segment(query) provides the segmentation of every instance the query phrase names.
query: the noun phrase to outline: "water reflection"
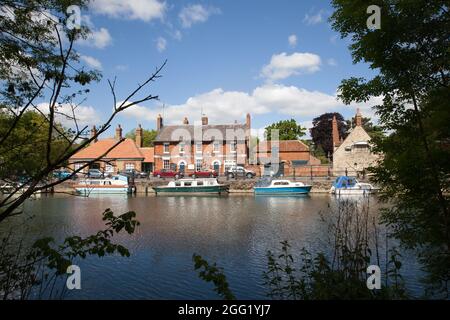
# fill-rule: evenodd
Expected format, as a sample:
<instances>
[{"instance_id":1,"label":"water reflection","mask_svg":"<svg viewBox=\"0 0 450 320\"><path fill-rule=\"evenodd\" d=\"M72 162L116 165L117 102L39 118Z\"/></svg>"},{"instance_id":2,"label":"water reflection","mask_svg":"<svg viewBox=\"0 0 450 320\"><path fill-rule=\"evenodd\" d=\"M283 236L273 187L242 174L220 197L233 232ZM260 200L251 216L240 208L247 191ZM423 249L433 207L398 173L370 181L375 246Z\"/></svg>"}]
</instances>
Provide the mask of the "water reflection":
<instances>
[{"instance_id":1,"label":"water reflection","mask_svg":"<svg viewBox=\"0 0 450 320\"><path fill-rule=\"evenodd\" d=\"M36 214L29 235L34 237L51 236L60 240L69 235L77 234L86 235L92 234L104 227L100 214L108 207L118 214L131 210L136 212L141 225L134 235L119 235L115 240L127 246L132 254L130 258L113 257L91 258L79 262L82 272L82 290L70 292L68 298L129 299L194 299L217 298L210 285L200 280L193 269L192 256L195 252L210 261L214 261L224 268L232 289L240 299L264 299L266 292L262 284L262 273L267 266L266 251L279 248L279 241L289 240L295 253L305 246L312 251L327 249L325 241L327 230L320 219L319 212L326 212L330 203L334 203L336 199L328 195L294 196L264 196L260 197L246 196L134 196L126 197L117 195L84 198L78 197L46 197L27 203L27 212ZM412 263L406 265L405 271L415 275L417 266ZM372 210L378 209L374 199L373 204Z\"/></svg>"}]
</instances>

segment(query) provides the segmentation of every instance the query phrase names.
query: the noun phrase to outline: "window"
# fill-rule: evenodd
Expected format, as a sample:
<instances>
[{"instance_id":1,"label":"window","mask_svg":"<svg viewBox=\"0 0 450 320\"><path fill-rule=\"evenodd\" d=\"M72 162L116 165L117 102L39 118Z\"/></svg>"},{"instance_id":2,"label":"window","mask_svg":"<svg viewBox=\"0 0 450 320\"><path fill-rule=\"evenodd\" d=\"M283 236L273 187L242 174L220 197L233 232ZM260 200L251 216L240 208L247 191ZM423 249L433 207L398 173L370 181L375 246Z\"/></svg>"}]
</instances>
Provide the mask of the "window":
<instances>
[{"instance_id":1,"label":"window","mask_svg":"<svg viewBox=\"0 0 450 320\"><path fill-rule=\"evenodd\" d=\"M196 153L202 153L202 143L200 142L196 142Z\"/></svg>"},{"instance_id":2,"label":"window","mask_svg":"<svg viewBox=\"0 0 450 320\"><path fill-rule=\"evenodd\" d=\"M219 153L220 151L220 145L218 141L214 141L213 144L213 152L215 153Z\"/></svg>"},{"instance_id":3,"label":"window","mask_svg":"<svg viewBox=\"0 0 450 320\"><path fill-rule=\"evenodd\" d=\"M202 161L201 159L197 159L196 162L195 170L198 171L200 171L202 168Z\"/></svg>"},{"instance_id":4,"label":"window","mask_svg":"<svg viewBox=\"0 0 450 320\"><path fill-rule=\"evenodd\" d=\"M237 141L232 141L230 145L230 151L232 152L236 152L237 150Z\"/></svg>"},{"instance_id":5,"label":"window","mask_svg":"<svg viewBox=\"0 0 450 320\"><path fill-rule=\"evenodd\" d=\"M126 162L125 167L126 170L130 170L135 169L135 164L133 163L127 163Z\"/></svg>"},{"instance_id":6,"label":"window","mask_svg":"<svg viewBox=\"0 0 450 320\"><path fill-rule=\"evenodd\" d=\"M167 170L170 169L170 160L163 160L163 168Z\"/></svg>"},{"instance_id":7,"label":"window","mask_svg":"<svg viewBox=\"0 0 450 320\"><path fill-rule=\"evenodd\" d=\"M203 186L203 181L197 181L197 186Z\"/></svg>"},{"instance_id":8,"label":"window","mask_svg":"<svg viewBox=\"0 0 450 320\"><path fill-rule=\"evenodd\" d=\"M75 163L74 166L74 170L78 170L85 164L81 163Z\"/></svg>"},{"instance_id":9,"label":"window","mask_svg":"<svg viewBox=\"0 0 450 320\"><path fill-rule=\"evenodd\" d=\"M179 151L180 153L184 153L185 151L185 144L184 142L180 142L179 145Z\"/></svg>"},{"instance_id":10,"label":"window","mask_svg":"<svg viewBox=\"0 0 450 320\"><path fill-rule=\"evenodd\" d=\"M163 153L164 152L165 153L169 153L169 143L164 143L163 147L164 147Z\"/></svg>"},{"instance_id":11,"label":"window","mask_svg":"<svg viewBox=\"0 0 450 320\"><path fill-rule=\"evenodd\" d=\"M110 173L114 172L114 166L108 164L106 165L105 166L105 172Z\"/></svg>"}]
</instances>

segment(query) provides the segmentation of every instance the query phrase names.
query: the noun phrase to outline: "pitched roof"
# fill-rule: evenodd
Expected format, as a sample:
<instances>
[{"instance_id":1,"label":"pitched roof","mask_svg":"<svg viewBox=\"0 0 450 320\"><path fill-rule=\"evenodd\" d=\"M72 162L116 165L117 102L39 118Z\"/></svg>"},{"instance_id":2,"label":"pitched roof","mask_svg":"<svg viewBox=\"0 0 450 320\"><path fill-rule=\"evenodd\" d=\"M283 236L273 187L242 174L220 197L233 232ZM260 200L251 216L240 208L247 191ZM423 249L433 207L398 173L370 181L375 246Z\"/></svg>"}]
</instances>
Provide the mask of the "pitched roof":
<instances>
[{"instance_id":1,"label":"pitched roof","mask_svg":"<svg viewBox=\"0 0 450 320\"><path fill-rule=\"evenodd\" d=\"M140 152L143 154L144 158L143 162L154 162L154 147L146 147L142 148L139 148Z\"/></svg>"},{"instance_id":2,"label":"pitched roof","mask_svg":"<svg viewBox=\"0 0 450 320\"><path fill-rule=\"evenodd\" d=\"M134 140L127 138L109 152L102 158L107 159L144 159L144 156L139 149L136 144ZM99 140L92 144L81 150L70 158L70 160L93 159L100 157L109 149L114 146L117 142L117 140L113 138Z\"/></svg>"},{"instance_id":3,"label":"pitched roof","mask_svg":"<svg viewBox=\"0 0 450 320\"><path fill-rule=\"evenodd\" d=\"M276 141L278 143L279 147L279 152L307 152L309 151L309 147L299 140L284 140L282 141ZM272 144L274 141L261 141L258 145L258 151L261 152L271 152L272 148Z\"/></svg>"},{"instance_id":4,"label":"pitched roof","mask_svg":"<svg viewBox=\"0 0 450 320\"><path fill-rule=\"evenodd\" d=\"M217 138L225 140L235 140L234 132L239 139L243 133L242 139L237 140L244 140L245 138L247 127L245 124L230 124L228 125L201 125L197 126L191 125L177 125L163 126L160 130L154 142L177 142L181 140L181 138L193 141L195 137L194 134L194 127L196 131L200 129L203 137L202 141L212 141Z\"/></svg>"}]
</instances>

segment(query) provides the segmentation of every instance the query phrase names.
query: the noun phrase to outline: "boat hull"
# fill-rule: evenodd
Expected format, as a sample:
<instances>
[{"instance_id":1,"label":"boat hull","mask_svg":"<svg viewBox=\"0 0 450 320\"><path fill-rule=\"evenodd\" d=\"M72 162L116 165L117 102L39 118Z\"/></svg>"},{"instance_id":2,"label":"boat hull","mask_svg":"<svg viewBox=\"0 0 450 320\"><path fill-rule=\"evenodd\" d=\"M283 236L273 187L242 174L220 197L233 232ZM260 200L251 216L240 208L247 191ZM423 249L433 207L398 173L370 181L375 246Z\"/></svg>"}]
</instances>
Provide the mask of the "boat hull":
<instances>
[{"instance_id":1,"label":"boat hull","mask_svg":"<svg viewBox=\"0 0 450 320\"><path fill-rule=\"evenodd\" d=\"M217 186L189 186L169 187L165 186L157 187L153 187L156 194L162 193L167 194L219 194L228 192L228 186L221 185Z\"/></svg>"},{"instance_id":2,"label":"boat hull","mask_svg":"<svg viewBox=\"0 0 450 320\"><path fill-rule=\"evenodd\" d=\"M295 187L255 187L254 189L255 195L301 195L308 194L313 186L297 186Z\"/></svg>"},{"instance_id":3,"label":"boat hull","mask_svg":"<svg viewBox=\"0 0 450 320\"><path fill-rule=\"evenodd\" d=\"M374 189L364 189L340 188L335 188L337 189L332 189L331 193L337 195L367 195L371 194L376 193L376 190Z\"/></svg>"},{"instance_id":4,"label":"boat hull","mask_svg":"<svg viewBox=\"0 0 450 320\"><path fill-rule=\"evenodd\" d=\"M75 189L77 193L84 195L101 194L128 194L132 192L132 189L129 187L106 188L100 188L80 187L76 187Z\"/></svg>"}]
</instances>

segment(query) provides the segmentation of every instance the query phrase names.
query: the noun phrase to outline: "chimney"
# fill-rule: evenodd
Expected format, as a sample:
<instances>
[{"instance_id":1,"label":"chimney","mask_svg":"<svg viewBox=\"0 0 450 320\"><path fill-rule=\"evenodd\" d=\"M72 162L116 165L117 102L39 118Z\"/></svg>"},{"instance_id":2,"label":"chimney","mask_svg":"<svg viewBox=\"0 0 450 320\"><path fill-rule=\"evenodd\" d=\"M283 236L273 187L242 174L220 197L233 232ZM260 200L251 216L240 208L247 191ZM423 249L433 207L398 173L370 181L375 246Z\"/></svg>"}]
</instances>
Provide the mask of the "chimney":
<instances>
[{"instance_id":1,"label":"chimney","mask_svg":"<svg viewBox=\"0 0 450 320\"><path fill-rule=\"evenodd\" d=\"M251 117L249 113L247 113L246 116L246 125L247 129L250 129L251 127Z\"/></svg>"},{"instance_id":2,"label":"chimney","mask_svg":"<svg viewBox=\"0 0 450 320\"><path fill-rule=\"evenodd\" d=\"M186 116L183 121L184 126L185 125L188 125L189 123L188 119Z\"/></svg>"},{"instance_id":3,"label":"chimney","mask_svg":"<svg viewBox=\"0 0 450 320\"><path fill-rule=\"evenodd\" d=\"M121 140L122 138L122 129L120 125L120 123L116 129L116 133L115 136L116 140Z\"/></svg>"},{"instance_id":4,"label":"chimney","mask_svg":"<svg viewBox=\"0 0 450 320\"><path fill-rule=\"evenodd\" d=\"M144 147L143 146L143 130L141 126L141 124L139 124L138 127L135 132L135 139L136 145L140 148Z\"/></svg>"},{"instance_id":5,"label":"chimney","mask_svg":"<svg viewBox=\"0 0 450 320\"><path fill-rule=\"evenodd\" d=\"M356 126L362 126L362 116L359 108L357 108L357 111L355 119Z\"/></svg>"},{"instance_id":6,"label":"chimney","mask_svg":"<svg viewBox=\"0 0 450 320\"><path fill-rule=\"evenodd\" d=\"M208 117L204 116L202 116L201 120L202 118L202 125L208 125Z\"/></svg>"},{"instance_id":7,"label":"chimney","mask_svg":"<svg viewBox=\"0 0 450 320\"><path fill-rule=\"evenodd\" d=\"M160 131L163 126L163 119L161 115L162 114L158 114L157 121L157 131Z\"/></svg>"},{"instance_id":8,"label":"chimney","mask_svg":"<svg viewBox=\"0 0 450 320\"><path fill-rule=\"evenodd\" d=\"M336 117L337 116L333 115L332 124L332 136L333 148L334 148L340 145L340 140L339 135L338 126L337 122Z\"/></svg>"},{"instance_id":9,"label":"chimney","mask_svg":"<svg viewBox=\"0 0 450 320\"><path fill-rule=\"evenodd\" d=\"M97 135L97 130L95 125L94 125L91 130L91 138L92 138ZM94 142L97 142L98 141L97 136L94 140Z\"/></svg>"}]
</instances>

